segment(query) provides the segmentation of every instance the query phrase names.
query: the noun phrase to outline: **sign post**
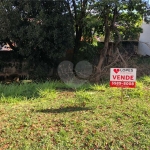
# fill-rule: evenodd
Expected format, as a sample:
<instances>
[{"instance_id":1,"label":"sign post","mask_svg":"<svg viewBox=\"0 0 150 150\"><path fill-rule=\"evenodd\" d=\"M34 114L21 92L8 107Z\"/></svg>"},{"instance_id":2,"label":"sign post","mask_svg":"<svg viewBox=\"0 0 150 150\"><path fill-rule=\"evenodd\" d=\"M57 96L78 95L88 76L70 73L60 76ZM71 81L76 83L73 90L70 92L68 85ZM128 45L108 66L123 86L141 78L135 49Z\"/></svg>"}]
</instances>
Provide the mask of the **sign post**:
<instances>
[{"instance_id":1,"label":"sign post","mask_svg":"<svg viewBox=\"0 0 150 150\"><path fill-rule=\"evenodd\" d=\"M120 87L121 89L121 104L123 100L123 88L135 88L136 84L136 68L111 68L110 71L110 87Z\"/></svg>"},{"instance_id":2,"label":"sign post","mask_svg":"<svg viewBox=\"0 0 150 150\"><path fill-rule=\"evenodd\" d=\"M121 89L121 105L123 102L123 86Z\"/></svg>"}]
</instances>

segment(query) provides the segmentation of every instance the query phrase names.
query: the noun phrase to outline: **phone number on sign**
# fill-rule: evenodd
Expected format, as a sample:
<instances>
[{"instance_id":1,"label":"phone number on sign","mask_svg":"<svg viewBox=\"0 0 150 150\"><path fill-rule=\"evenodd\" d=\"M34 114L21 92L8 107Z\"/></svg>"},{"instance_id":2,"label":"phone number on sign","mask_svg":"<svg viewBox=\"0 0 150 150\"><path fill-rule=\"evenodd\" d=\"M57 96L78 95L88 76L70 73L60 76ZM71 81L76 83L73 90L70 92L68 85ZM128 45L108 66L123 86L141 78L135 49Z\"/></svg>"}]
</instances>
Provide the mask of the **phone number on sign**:
<instances>
[{"instance_id":1,"label":"phone number on sign","mask_svg":"<svg viewBox=\"0 0 150 150\"><path fill-rule=\"evenodd\" d=\"M118 81L114 81L113 80L112 85L131 85L131 86L135 84L134 82L124 82Z\"/></svg>"}]
</instances>

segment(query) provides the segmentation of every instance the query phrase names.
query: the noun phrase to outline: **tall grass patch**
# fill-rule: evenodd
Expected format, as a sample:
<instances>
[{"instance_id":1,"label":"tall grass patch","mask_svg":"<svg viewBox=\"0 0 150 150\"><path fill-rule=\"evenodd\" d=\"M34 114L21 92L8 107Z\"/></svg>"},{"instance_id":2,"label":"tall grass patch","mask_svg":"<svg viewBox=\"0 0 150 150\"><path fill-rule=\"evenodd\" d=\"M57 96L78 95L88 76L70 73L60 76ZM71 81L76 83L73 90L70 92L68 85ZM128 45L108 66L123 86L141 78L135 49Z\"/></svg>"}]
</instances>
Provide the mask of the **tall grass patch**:
<instances>
[{"instance_id":1,"label":"tall grass patch","mask_svg":"<svg viewBox=\"0 0 150 150\"><path fill-rule=\"evenodd\" d=\"M58 86L59 88L60 83L58 82L43 82L39 83L35 83L15 84L4 85L6 84L0 84L0 102L14 102L26 100L42 99L52 99L56 97L56 92L55 90Z\"/></svg>"}]
</instances>

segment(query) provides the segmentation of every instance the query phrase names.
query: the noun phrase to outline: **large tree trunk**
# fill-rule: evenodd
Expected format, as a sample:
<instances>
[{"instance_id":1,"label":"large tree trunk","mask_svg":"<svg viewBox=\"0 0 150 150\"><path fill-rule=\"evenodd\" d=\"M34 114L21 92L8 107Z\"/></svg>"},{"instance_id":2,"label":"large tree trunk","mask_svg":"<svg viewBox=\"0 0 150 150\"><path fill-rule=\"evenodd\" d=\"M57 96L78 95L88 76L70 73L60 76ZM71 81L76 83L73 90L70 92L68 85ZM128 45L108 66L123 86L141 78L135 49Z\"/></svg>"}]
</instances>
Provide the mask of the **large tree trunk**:
<instances>
[{"instance_id":1,"label":"large tree trunk","mask_svg":"<svg viewBox=\"0 0 150 150\"><path fill-rule=\"evenodd\" d=\"M80 47L80 42L82 35L82 25L78 25L80 26L76 25L76 32L75 43L74 50L74 54L77 54Z\"/></svg>"},{"instance_id":2,"label":"large tree trunk","mask_svg":"<svg viewBox=\"0 0 150 150\"><path fill-rule=\"evenodd\" d=\"M101 50L100 55L99 62L96 68L95 78L95 82L98 83L99 83L102 71L102 69L104 62L106 58L107 52L108 54L109 44L110 34L114 29L117 15L118 11L117 13L117 6L114 8L113 13L113 18L110 22L109 18L110 10L109 12L109 8L110 7L106 6L106 14L104 19L105 21L104 25L105 27L105 35L104 44L104 48Z\"/></svg>"},{"instance_id":3,"label":"large tree trunk","mask_svg":"<svg viewBox=\"0 0 150 150\"><path fill-rule=\"evenodd\" d=\"M107 26L105 28L106 33L105 31L106 35L105 33L104 46L105 47L101 50L100 55L99 61L97 67L96 66L95 80L96 83L99 83L101 74L102 72L102 67L105 60L109 45L110 32L110 28L111 27Z\"/></svg>"},{"instance_id":4,"label":"large tree trunk","mask_svg":"<svg viewBox=\"0 0 150 150\"><path fill-rule=\"evenodd\" d=\"M80 8L80 12L77 11L77 5L75 0L72 0L74 11L75 27L75 34L76 32L75 38L75 42L73 56L73 60L75 60L75 58L78 53L80 47L80 43L83 32L84 25L84 21L83 21L86 16L87 2L89 0L80 0L81 5Z\"/></svg>"}]
</instances>

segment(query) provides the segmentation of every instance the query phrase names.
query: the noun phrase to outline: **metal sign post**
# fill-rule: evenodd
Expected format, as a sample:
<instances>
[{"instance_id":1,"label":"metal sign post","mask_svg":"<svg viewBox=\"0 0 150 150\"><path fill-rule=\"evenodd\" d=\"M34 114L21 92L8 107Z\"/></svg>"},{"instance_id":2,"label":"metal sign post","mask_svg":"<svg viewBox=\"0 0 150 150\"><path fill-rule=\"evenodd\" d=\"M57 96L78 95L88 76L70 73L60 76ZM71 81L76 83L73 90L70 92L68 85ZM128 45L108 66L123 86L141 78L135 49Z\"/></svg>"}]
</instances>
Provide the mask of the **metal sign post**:
<instances>
[{"instance_id":1,"label":"metal sign post","mask_svg":"<svg viewBox=\"0 0 150 150\"><path fill-rule=\"evenodd\" d=\"M123 86L121 89L121 105L123 102Z\"/></svg>"}]
</instances>

